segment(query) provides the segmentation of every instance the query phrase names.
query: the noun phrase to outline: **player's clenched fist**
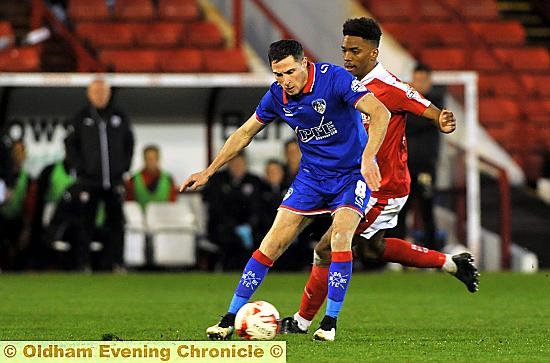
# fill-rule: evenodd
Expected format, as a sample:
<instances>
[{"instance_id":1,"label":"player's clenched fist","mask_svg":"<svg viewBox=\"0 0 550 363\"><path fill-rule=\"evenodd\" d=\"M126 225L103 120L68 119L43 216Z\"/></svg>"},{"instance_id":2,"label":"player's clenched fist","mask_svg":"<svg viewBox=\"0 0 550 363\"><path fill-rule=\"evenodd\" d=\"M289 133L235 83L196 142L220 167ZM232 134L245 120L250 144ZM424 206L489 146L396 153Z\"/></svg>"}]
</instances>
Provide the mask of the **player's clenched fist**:
<instances>
[{"instance_id":1,"label":"player's clenched fist","mask_svg":"<svg viewBox=\"0 0 550 363\"><path fill-rule=\"evenodd\" d=\"M453 112L450 111L446 109L443 109L440 114L439 117L439 127L441 132L445 133L449 133L453 132L456 128L456 120L454 116Z\"/></svg>"}]
</instances>

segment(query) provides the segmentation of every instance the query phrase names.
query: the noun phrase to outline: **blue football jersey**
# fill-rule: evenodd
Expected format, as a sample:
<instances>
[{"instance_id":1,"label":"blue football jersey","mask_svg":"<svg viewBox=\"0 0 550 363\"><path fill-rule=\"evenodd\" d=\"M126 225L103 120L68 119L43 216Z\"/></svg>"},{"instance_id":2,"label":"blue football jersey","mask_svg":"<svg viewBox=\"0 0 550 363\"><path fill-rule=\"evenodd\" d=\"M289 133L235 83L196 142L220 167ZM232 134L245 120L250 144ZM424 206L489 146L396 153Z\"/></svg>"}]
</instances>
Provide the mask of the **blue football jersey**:
<instances>
[{"instance_id":1,"label":"blue football jersey","mask_svg":"<svg viewBox=\"0 0 550 363\"><path fill-rule=\"evenodd\" d=\"M309 63L308 80L302 93L296 96L288 96L277 82L273 83L260 102L256 109L256 116L259 122L268 124L280 116L296 133L299 145L302 153L301 168L307 172L311 172L320 177L338 175L360 166L362 153L367 141L367 135L362 123L359 111L355 110L355 104L366 94L371 92L343 68L329 63Z\"/></svg>"}]
</instances>

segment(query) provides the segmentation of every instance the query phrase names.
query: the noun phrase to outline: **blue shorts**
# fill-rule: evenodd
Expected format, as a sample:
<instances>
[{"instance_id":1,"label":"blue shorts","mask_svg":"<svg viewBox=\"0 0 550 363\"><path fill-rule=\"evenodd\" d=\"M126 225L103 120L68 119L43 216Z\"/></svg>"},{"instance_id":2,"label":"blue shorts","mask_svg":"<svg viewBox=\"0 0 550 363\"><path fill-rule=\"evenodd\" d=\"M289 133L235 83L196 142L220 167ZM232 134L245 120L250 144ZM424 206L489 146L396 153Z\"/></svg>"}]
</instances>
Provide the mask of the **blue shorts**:
<instances>
[{"instance_id":1,"label":"blue shorts","mask_svg":"<svg viewBox=\"0 0 550 363\"><path fill-rule=\"evenodd\" d=\"M301 169L290 187L279 208L288 210L303 215L315 215L325 213L333 213L340 208L347 208L355 210L363 218L370 195L370 190L366 184L363 177L358 169L339 176L322 178L314 177L308 172Z\"/></svg>"}]
</instances>

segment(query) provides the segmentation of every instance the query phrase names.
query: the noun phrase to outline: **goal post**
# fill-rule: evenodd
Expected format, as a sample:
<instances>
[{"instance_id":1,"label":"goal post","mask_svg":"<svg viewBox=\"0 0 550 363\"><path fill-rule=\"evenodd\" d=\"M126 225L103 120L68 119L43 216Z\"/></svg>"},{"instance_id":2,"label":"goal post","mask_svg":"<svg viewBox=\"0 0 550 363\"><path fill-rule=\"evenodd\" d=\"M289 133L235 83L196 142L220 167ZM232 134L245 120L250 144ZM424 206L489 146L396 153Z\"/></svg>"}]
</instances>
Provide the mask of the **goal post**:
<instances>
[{"instance_id":1,"label":"goal post","mask_svg":"<svg viewBox=\"0 0 550 363\"><path fill-rule=\"evenodd\" d=\"M481 214L480 191L479 150L478 89L478 76L476 72L468 71L435 71L431 73L434 85L451 86L455 85L464 87L464 106L462 110L458 109L453 111L459 121L458 128L464 126L464 132L458 132L462 137L454 137L455 142L463 148L465 153L465 164L466 174L465 178L466 186L466 203L467 211L466 216L467 246L476 257L481 255Z\"/></svg>"}]
</instances>

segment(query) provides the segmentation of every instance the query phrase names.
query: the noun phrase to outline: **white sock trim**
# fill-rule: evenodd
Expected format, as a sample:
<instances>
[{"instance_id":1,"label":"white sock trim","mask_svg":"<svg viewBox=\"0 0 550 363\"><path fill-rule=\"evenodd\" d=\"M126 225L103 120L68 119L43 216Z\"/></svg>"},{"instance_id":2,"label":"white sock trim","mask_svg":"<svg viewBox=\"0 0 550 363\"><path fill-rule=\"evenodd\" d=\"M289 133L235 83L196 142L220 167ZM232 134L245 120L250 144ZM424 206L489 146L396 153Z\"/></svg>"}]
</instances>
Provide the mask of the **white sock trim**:
<instances>
[{"instance_id":1,"label":"white sock trim","mask_svg":"<svg viewBox=\"0 0 550 363\"><path fill-rule=\"evenodd\" d=\"M453 256L449 254L445 254L446 258L444 263L442 267L442 270L447 272L451 274L455 274L457 271L457 267L455 263L452 258Z\"/></svg>"},{"instance_id":2,"label":"white sock trim","mask_svg":"<svg viewBox=\"0 0 550 363\"><path fill-rule=\"evenodd\" d=\"M297 313L295 313L293 317L296 322L297 320L298 326L299 328L303 330L308 330L312 323L312 321L307 320L299 315L298 311Z\"/></svg>"}]
</instances>

